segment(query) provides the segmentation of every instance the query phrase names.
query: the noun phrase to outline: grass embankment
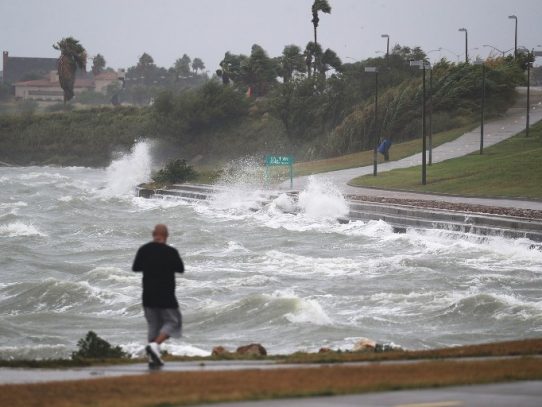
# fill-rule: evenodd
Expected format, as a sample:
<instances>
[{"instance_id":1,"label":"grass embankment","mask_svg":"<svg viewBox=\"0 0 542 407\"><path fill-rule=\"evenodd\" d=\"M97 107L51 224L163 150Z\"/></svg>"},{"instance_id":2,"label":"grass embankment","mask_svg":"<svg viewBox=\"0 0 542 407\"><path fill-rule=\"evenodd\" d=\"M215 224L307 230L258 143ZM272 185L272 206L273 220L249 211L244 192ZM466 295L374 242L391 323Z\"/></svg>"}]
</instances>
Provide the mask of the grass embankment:
<instances>
[{"instance_id":1,"label":"grass embankment","mask_svg":"<svg viewBox=\"0 0 542 407\"><path fill-rule=\"evenodd\" d=\"M332 158L327 159L296 163L294 166L295 176L301 176L310 175L319 173L372 165L373 161L373 149ZM416 154L422 151L422 145L420 139L414 139L403 143L393 144L390 150L390 159L394 161ZM435 147L455 139L474 128L474 124L442 132L433 135L433 147ZM378 157L379 164L385 161L383 157L379 152Z\"/></svg>"},{"instance_id":2,"label":"grass embankment","mask_svg":"<svg viewBox=\"0 0 542 407\"><path fill-rule=\"evenodd\" d=\"M540 159L542 155L542 121L531 128L530 137L526 138L524 132L493 146L486 148L483 155L476 153L435 164L427 168L427 185L423 186L420 182L421 166L395 170L379 174L377 178L368 175L351 180L350 185L406 190L420 192L440 193L471 196L528 198L533 199L542 199L542 171L540 167Z\"/></svg>"},{"instance_id":3,"label":"grass embankment","mask_svg":"<svg viewBox=\"0 0 542 407\"><path fill-rule=\"evenodd\" d=\"M13 407L45 405L64 406L94 405L105 406L156 406L193 404L209 402L331 395L377 391L489 383L522 380L542 380L542 364L538 358L522 358L518 359L478 361L439 361L410 364L373 365L369 366L324 366L320 368L210 372L155 373L141 376L52 383L0 386L0 404Z\"/></svg>"}]
</instances>

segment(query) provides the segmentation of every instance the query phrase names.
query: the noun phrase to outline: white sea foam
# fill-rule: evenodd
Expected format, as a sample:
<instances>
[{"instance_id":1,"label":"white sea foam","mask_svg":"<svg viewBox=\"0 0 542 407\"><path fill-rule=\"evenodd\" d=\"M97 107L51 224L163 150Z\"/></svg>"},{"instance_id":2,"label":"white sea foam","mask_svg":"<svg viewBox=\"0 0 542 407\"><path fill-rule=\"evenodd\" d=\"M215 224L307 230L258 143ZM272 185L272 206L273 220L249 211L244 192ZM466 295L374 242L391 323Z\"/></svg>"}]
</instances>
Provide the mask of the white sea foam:
<instances>
[{"instance_id":1,"label":"white sea foam","mask_svg":"<svg viewBox=\"0 0 542 407\"><path fill-rule=\"evenodd\" d=\"M18 237L39 236L43 237L48 235L43 233L33 225L17 221L4 225L0 225L0 236L11 237Z\"/></svg>"},{"instance_id":2,"label":"white sea foam","mask_svg":"<svg viewBox=\"0 0 542 407\"><path fill-rule=\"evenodd\" d=\"M348 204L342 194L335 185L330 182L311 176L305 189L299 194L298 205L304 213L310 217L319 219L324 218L337 218L346 216L349 212Z\"/></svg>"},{"instance_id":3,"label":"white sea foam","mask_svg":"<svg viewBox=\"0 0 542 407\"><path fill-rule=\"evenodd\" d=\"M294 300L294 310L284 315L287 320L293 323L320 325L332 325L333 322L323 309L321 305L314 299L301 298L295 294L294 290L288 289L284 290L277 290L270 296L273 298Z\"/></svg>"},{"instance_id":4,"label":"white sea foam","mask_svg":"<svg viewBox=\"0 0 542 407\"><path fill-rule=\"evenodd\" d=\"M170 354L177 356L210 356L211 352L197 347L190 344L182 343L169 342L165 343L161 347L161 349L166 351ZM146 344L138 342L129 342L131 343L122 344L121 347L129 354L133 357L145 357L145 346Z\"/></svg>"},{"instance_id":5,"label":"white sea foam","mask_svg":"<svg viewBox=\"0 0 542 407\"><path fill-rule=\"evenodd\" d=\"M121 158L114 160L106 170L105 176L106 180L106 185L104 189L100 191L102 196L107 197L119 197L129 195L133 197L134 189L138 184L149 181L151 173L151 167L150 142L143 141L135 144L130 153L124 154Z\"/></svg>"}]
</instances>

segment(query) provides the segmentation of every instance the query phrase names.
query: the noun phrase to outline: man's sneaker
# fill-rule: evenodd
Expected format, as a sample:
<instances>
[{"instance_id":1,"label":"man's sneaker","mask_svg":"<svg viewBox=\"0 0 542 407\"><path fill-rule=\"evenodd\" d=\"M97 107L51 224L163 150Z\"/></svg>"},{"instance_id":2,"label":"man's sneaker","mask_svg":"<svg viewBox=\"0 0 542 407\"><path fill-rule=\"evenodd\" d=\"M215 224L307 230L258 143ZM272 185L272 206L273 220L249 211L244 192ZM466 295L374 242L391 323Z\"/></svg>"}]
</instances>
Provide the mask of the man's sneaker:
<instances>
[{"instance_id":1,"label":"man's sneaker","mask_svg":"<svg viewBox=\"0 0 542 407\"><path fill-rule=\"evenodd\" d=\"M145 349L147 354L148 355L150 360L152 360L153 367L159 367L164 365L164 364L160 357L160 349L158 344L154 342L152 342L147 345Z\"/></svg>"}]
</instances>

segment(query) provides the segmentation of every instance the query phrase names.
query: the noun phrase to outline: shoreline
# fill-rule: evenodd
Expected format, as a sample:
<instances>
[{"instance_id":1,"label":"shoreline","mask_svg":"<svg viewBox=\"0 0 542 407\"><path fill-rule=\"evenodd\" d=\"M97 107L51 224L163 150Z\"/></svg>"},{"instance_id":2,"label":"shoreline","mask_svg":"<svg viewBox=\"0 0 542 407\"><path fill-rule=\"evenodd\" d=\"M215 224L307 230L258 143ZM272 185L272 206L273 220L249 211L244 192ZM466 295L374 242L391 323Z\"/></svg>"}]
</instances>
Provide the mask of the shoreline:
<instances>
[{"instance_id":1,"label":"shoreline","mask_svg":"<svg viewBox=\"0 0 542 407\"><path fill-rule=\"evenodd\" d=\"M327 364L331 363L336 364L358 362L377 362L427 360L440 360L464 358L480 358L542 355L542 337L500 342L494 342L421 350L399 350L377 351L373 348L366 348L359 350L335 350L323 348L318 352L296 352L289 354L274 354L263 356L230 352L207 356L183 356L165 355L163 359L167 362L195 362L236 361L261 361L279 364ZM146 362L146 358L86 359L67 359L0 359L0 368L17 368L40 369L46 368L57 369L66 369L96 366L111 366L128 365Z\"/></svg>"},{"instance_id":2,"label":"shoreline","mask_svg":"<svg viewBox=\"0 0 542 407\"><path fill-rule=\"evenodd\" d=\"M11 372L19 375L18 380L0 382L0 404L13 406L46 405L77 406L83 405L118 406L144 406L191 405L232 401L262 400L369 393L409 389L442 388L452 386L542 380L542 338L535 339L458 347L430 351L401 352L407 354L434 353L434 358L413 359L397 359L397 352L381 353L355 353L371 360L357 361L288 363L258 360L193 362L168 362L162 371L149 371L146 365L118 366L95 365L91 368L54 370L50 369L12 369L0 368L0 379ZM21 374L34 377L32 381L21 381ZM43 377L52 372L57 374L48 379ZM329 355L330 352L312 355ZM382 355L390 360L381 360Z\"/></svg>"}]
</instances>

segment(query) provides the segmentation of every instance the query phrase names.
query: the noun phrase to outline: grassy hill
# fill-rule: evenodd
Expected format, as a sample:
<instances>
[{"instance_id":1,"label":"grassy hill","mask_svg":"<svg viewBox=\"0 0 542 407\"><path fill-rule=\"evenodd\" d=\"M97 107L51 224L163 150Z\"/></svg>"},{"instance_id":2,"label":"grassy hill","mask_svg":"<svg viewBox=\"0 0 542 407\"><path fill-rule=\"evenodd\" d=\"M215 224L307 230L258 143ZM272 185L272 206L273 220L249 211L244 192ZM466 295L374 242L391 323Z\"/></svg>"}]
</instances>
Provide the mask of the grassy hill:
<instances>
[{"instance_id":1,"label":"grassy hill","mask_svg":"<svg viewBox=\"0 0 542 407\"><path fill-rule=\"evenodd\" d=\"M382 173L378 177L362 176L351 181L351 185L403 190L471 196L542 199L542 170L541 166L542 148L542 121L531 128L530 137L526 138L523 132L505 141L485 149L483 156L476 153L435 164L428 168L427 177L427 185L423 186L420 181L421 166L394 170Z\"/></svg>"}]
</instances>

